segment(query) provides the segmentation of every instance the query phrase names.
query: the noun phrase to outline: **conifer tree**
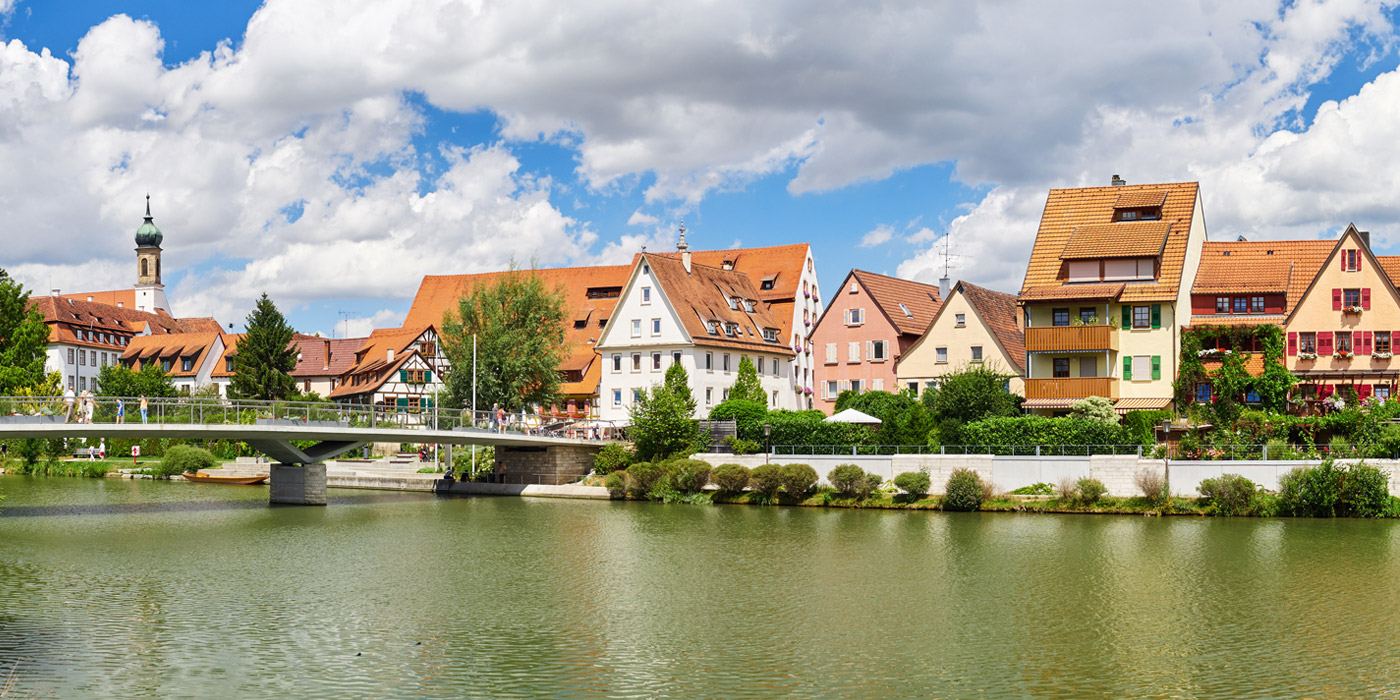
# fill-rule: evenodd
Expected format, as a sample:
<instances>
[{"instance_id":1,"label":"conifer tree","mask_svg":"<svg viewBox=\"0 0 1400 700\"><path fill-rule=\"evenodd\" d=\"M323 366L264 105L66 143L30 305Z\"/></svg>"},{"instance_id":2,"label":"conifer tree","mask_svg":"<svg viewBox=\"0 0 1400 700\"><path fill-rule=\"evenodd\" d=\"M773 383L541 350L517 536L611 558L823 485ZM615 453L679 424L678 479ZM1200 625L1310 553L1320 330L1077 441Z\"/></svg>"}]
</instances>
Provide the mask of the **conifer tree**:
<instances>
[{"instance_id":1,"label":"conifer tree","mask_svg":"<svg viewBox=\"0 0 1400 700\"><path fill-rule=\"evenodd\" d=\"M0 268L0 395L15 395L22 390L27 390L44 385L46 379L44 370L48 330L39 311L29 308L27 291Z\"/></svg>"},{"instance_id":2,"label":"conifer tree","mask_svg":"<svg viewBox=\"0 0 1400 700\"><path fill-rule=\"evenodd\" d=\"M685 409L686 416L693 416L698 404L689 383L688 373L680 362L674 362L666 371L664 379L664 388L679 397L680 405Z\"/></svg>"},{"instance_id":3,"label":"conifer tree","mask_svg":"<svg viewBox=\"0 0 1400 700\"><path fill-rule=\"evenodd\" d=\"M760 383L755 366L748 356L743 356L739 362L736 380L730 391L728 400L748 400L758 402L766 406L767 400L765 393Z\"/></svg>"},{"instance_id":4,"label":"conifer tree","mask_svg":"<svg viewBox=\"0 0 1400 700\"><path fill-rule=\"evenodd\" d=\"M296 367L296 350L292 345L294 331L269 297L264 292L245 322L246 331L242 340L238 343L234 360L234 370L230 390L233 395L240 398L271 400L284 399L295 394L295 380L288 374Z\"/></svg>"}]
</instances>

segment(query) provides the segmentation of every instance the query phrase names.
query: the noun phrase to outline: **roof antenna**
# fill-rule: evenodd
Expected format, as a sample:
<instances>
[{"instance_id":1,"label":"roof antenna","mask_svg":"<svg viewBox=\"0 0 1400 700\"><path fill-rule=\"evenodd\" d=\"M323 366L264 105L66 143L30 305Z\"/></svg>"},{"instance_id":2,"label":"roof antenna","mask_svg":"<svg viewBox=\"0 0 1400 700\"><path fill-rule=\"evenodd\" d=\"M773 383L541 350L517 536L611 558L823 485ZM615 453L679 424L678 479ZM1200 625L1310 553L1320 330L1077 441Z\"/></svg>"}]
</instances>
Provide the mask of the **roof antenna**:
<instances>
[{"instance_id":1,"label":"roof antenna","mask_svg":"<svg viewBox=\"0 0 1400 700\"><path fill-rule=\"evenodd\" d=\"M344 329L342 338L348 337L348 321L351 316L356 314L353 312L343 310L339 310L338 313L342 318L342 322L344 325ZM334 328L333 333L334 335Z\"/></svg>"}]
</instances>

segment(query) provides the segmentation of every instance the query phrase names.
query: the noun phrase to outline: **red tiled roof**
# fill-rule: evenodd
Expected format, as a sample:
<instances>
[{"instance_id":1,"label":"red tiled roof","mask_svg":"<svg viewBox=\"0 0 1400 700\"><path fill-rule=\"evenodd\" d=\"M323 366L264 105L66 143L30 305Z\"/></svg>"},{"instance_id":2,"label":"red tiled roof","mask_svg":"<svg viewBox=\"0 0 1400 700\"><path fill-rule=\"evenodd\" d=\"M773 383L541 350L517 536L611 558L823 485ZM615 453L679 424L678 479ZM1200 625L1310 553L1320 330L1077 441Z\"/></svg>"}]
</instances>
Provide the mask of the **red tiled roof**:
<instances>
[{"instance_id":1,"label":"red tiled roof","mask_svg":"<svg viewBox=\"0 0 1400 700\"><path fill-rule=\"evenodd\" d=\"M1076 228L1093 225L1134 226L1133 222L1114 223L1115 205L1125 196L1141 196L1147 192L1161 191L1166 193L1160 220L1170 226L1162 247L1159 277L1155 283L1119 285L1118 298L1123 301L1169 301L1175 299L1181 280L1187 245L1198 194L1198 183L1181 183L1054 189L1050 190L1020 294L1021 301L1070 298L1073 290L1086 289L1100 285L1064 285L1067 275L1067 262L1060 256Z\"/></svg>"},{"instance_id":2,"label":"red tiled roof","mask_svg":"<svg viewBox=\"0 0 1400 700\"><path fill-rule=\"evenodd\" d=\"M1023 291L1019 298L1022 301L1042 301L1072 299L1094 300L1103 299L1116 299L1123 292L1124 284L1120 283L1067 283L1056 286L1048 286L1038 287Z\"/></svg>"},{"instance_id":3,"label":"red tiled roof","mask_svg":"<svg viewBox=\"0 0 1400 700\"><path fill-rule=\"evenodd\" d=\"M334 339L299 334L292 340L300 355L300 361L290 375L296 377L317 377L330 376L337 377L349 371L356 364L356 354L364 345L368 338L350 338Z\"/></svg>"},{"instance_id":4,"label":"red tiled roof","mask_svg":"<svg viewBox=\"0 0 1400 700\"><path fill-rule=\"evenodd\" d=\"M223 333L224 350L222 354L217 360L212 372L212 377L223 378L231 377L234 373L226 370L228 358L236 354L237 346L246 334L237 334Z\"/></svg>"},{"instance_id":5,"label":"red tiled roof","mask_svg":"<svg viewBox=\"0 0 1400 700\"><path fill-rule=\"evenodd\" d=\"M739 272L695 263L692 257L691 271L687 272L682 261L678 258L648 254L641 255L641 261L649 265L652 274L695 345L722 347L774 353L791 356L794 352L779 334L774 342L764 340L763 329L778 329L780 325L763 303L754 304L752 313L741 303L737 309L731 309L728 300L735 297L745 300L758 300L757 291L749 276ZM708 322L718 322L720 328L717 334L710 334ZM728 336L724 330L731 325L738 327L733 336Z\"/></svg>"},{"instance_id":6,"label":"red tiled roof","mask_svg":"<svg viewBox=\"0 0 1400 700\"><path fill-rule=\"evenodd\" d=\"M1024 334L1017 321L1018 317L1017 300L1015 295L991 290L964 282L959 282L957 287L964 295L978 316L985 322L1011 359L1018 373L1025 374L1025 354Z\"/></svg>"},{"instance_id":7,"label":"red tiled roof","mask_svg":"<svg viewBox=\"0 0 1400 700\"><path fill-rule=\"evenodd\" d=\"M799 283L810 246L805 244L722 250L691 251L693 263L724 269L726 261L732 265L733 269L748 275L759 295L754 298L767 303L778 323L779 338L788 338L792 335L793 307L800 290ZM648 254L678 259L682 256L678 250ZM762 290L764 280L771 280L773 289ZM634 266L637 259L634 255Z\"/></svg>"},{"instance_id":8,"label":"red tiled roof","mask_svg":"<svg viewBox=\"0 0 1400 700\"><path fill-rule=\"evenodd\" d=\"M1160 255L1171 228L1168 222L1153 221L1149 222L1126 222L1077 226L1073 231L1060 256L1062 260L1119 258L1126 257L1154 257Z\"/></svg>"},{"instance_id":9,"label":"red tiled roof","mask_svg":"<svg viewBox=\"0 0 1400 700\"><path fill-rule=\"evenodd\" d=\"M901 334L922 335L932 321L942 303L937 286L859 270L852 270L850 275L856 278L882 312ZM907 314L900 304L909 310Z\"/></svg>"},{"instance_id":10,"label":"red tiled roof","mask_svg":"<svg viewBox=\"0 0 1400 700\"><path fill-rule=\"evenodd\" d=\"M1204 243L1201 260L1192 289L1192 294L1285 293L1286 311L1292 311L1337 243L1330 240L1290 240L1286 241L1233 241Z\"/></svg>"},{"instance_id":11,"label":"red tiled roof","mask_svg":"<svg viewBox=\"0 0 1400 700\"><path fill-rule=\"evenodd\" d=\"M67 294L61 294L62 298L106 304L114 306L121 304L123 308L135 309L135 289L130 289Z\"/></svg>"},{"instance_id":12,"label":"red tiled roof","mask_svg":"<svg viewBox=\"0 0 1400 700\"><path fill-rule=\"evenodd\" d=\"M211 317L198 317L194 318L177 319L176 322L181 332L188 333L222 333L223 331L219 323Z\"/></svg>"},{"instance_id":13,"label":"red tiled roof","mask_svg":"<svg viewBox=\"0 0 1400 700\"><path fill-rule=\"evenodd\" d=\"M196 376L221 334L217 333L174 333L149 336L140 336L133 338L121 356L123 362L128 363L138 360L142 366L150 362L171 359L171 368L169 374L176 377ZM182 368L181 359L193 359L192 369L187 371Z\"/></svg>"},{"instance_id":14,"label":"red tiled roof","mask_svg":"<svg viewBox=\"0 0 1400 700\"><path fill-rule=\"evenodd\" d=\"M180 332L178 322L167 314L144 312L129 308L65 297L35 296L28 299L29 306L39 312L48 326L50 343L62 343L99 348L113 348L114 344L82 339L77 333L84 331L99 334L106 333L128 337L142 333L148 326L152 335L160 335Z\"/></svg>"}]
</instances>

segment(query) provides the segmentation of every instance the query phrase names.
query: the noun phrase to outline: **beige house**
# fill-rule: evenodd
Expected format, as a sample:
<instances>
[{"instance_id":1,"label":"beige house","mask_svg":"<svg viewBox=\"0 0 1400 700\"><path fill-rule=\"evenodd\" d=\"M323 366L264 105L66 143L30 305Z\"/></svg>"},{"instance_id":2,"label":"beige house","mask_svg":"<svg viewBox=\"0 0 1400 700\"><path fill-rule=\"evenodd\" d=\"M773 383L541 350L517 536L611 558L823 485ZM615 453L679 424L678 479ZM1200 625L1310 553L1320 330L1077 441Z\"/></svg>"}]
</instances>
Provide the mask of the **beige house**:
<instances>
[{"instance_id":1,"label":"beige house","mask_svg":"<svg viewBox=\"0 0 1400 700\"><path fill-rule=\"evenodd\" d=\"M1024 373L1025 351L1023 330L1020 326L1016 296L959 281L953 289L942 294L944 301L924 334L897 360L896 373L899 387L911 391L916 397L925 388L936 386L941 377L966 366L983 364L1012 376L1007 381L1007 390L1024 396Z\"/></svg>"}]
</instances>

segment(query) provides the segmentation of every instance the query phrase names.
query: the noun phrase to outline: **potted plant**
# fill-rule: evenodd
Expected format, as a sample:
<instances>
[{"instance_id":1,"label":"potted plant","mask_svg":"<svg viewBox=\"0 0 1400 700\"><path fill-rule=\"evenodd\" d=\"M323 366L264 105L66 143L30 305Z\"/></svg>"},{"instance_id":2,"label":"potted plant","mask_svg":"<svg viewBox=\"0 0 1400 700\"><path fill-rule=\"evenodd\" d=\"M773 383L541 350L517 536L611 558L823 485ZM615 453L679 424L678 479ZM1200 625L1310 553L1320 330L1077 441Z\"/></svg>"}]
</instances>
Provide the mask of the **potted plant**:
<instances>
[{"instance_id":1,"label":"potted plant","mask_svg":"<svg viewBox=\"0 0 1400 700\"><path fill-rule=\"evenodd\" d=\"M1363 312L1363 308L1359 305L1355 305L1351 306L1343 306L1343 312L1349 314L1354 314L1358 315Z\"/></svg>"},{"instance_id":2,"label":"potted plant","mask_svg":"<svg viewBox=\"0 0 1400 700\"><path fill-rule=\"evenodd\" d=\"M1305 352L1301 352L1296 356L1301 360L1315 360L1318 356L1316 352L1303 351Z\"/></svg>"}]
</instances>

